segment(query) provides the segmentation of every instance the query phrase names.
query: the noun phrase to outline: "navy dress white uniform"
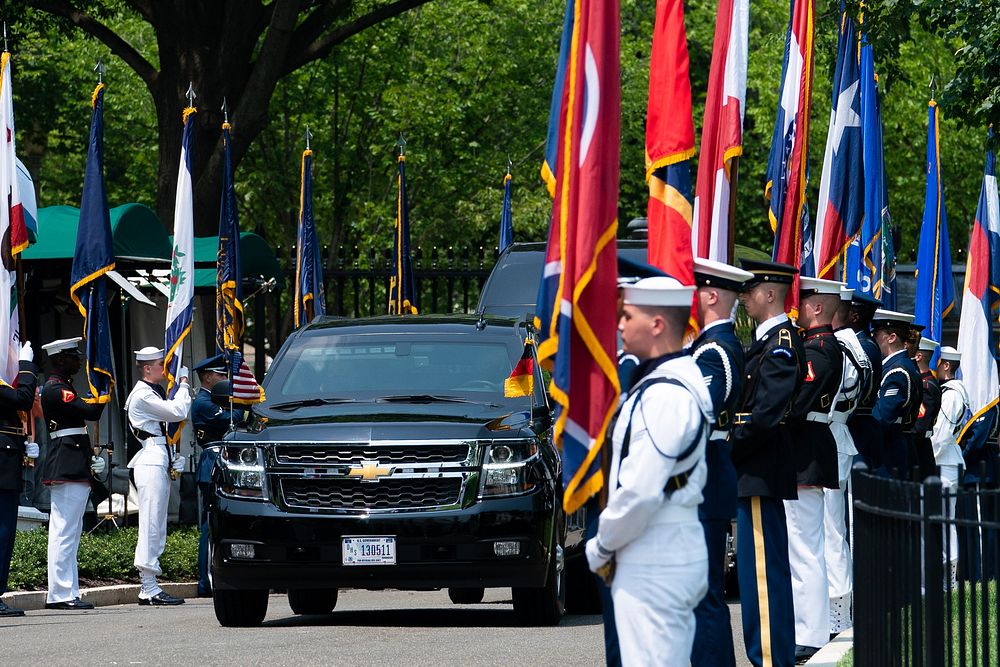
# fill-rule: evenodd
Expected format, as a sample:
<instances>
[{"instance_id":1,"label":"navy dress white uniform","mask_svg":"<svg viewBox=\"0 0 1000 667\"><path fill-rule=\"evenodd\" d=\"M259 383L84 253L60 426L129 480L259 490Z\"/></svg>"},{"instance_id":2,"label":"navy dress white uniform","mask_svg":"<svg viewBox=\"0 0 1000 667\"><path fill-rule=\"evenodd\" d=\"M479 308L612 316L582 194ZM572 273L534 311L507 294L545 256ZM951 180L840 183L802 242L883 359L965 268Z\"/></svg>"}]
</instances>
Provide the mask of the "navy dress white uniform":
<instances>
[{"instance_id":1,"label":"navy dress white uniform","mask_svg":"<svg viewBox=\"0 0 1000 667\"><path fill-rule=\"evenodd\" d=\"M922 370L919 366L922 389L922 400L913 429L913 451L914 457L911 461L911 466L915 463L919 465L921 478L937 474L937 463L931 439L941 406L942 394L942 387L932 370ZM928 361L938 347L938 343L922 336L917 349L927 356Z\"/></svg>"},{"instance_id":2,"label":"navy dress white uniform","mask_svg":"<svg viewBox=\"0 0 1000 667\"><path fill-rule=\"evenodd\" d=\"M729 528L736 515L736 471L732 462L729 432L742 390L744 367L744 353L732 319L721 319L704 325L698 337L691 345L692 355L702 373L712 401L714 419L706 448L707 479L699 512L708 551L708 591L695 610L696 630L691 659L692 664L701 667L724 667L736 665L729 608L725 598L725 575ZM741 292L744 281L752 278L753 274L719 262L695 258L694 277L698 287L714 287L732 292Z\"/></svg>"},{"instance_id":3,"label":"navy dress white uniform","mask_svg":"<svg viewBox=\"0 0 1000 667\"><path fill-rule=\"evenodd\" d=\"M755 340L747 351L743 390L740 405L730 436L733 447L732 455L737 474L737 534L738 552L737 565L744 636L748 656L753 665L793 665L795 650L793 604L788 558L788 538L783 500L797 498L796 471L790 434L784 422L805 375L805 355L800 337L786 315L781 314L759 323L755 331ZM768 262L744 261L741 266L754 274L752 281L791 283L797 269Z\"/></svg>"},{"instance_id":4,"label":"navy dress white uniform","mask_svg":"<svg viewBox=\"0 0 1000 667\"><path fill-rule=\"evenodd\" d=\"M960 479L960 470L964 462L961 448L957 443L957 438L965 423L965 419L970 403L968 392L963 382L956 377L941 382L940 406L930 440L935 461L939 469L939 476L945 489L957 490ZM944 541L945 559L954 583L957 573L959 546L957 528L954 523L947 527L949 533ZM946 346L941 348L940 360L956 363L960 363L961 355L954 347ZM947 517L955 518L956 496L945 499Z\"/></svg>"},{"instance_id":5,"label":"navy dress white uniform","mask_svg":"<svg viewBox=\"0 0 1000 667\"><path fill-rule=\"evenodd\" d=\"M876 470L881 464L882 434L878 423L872 416L872 410L878 397L879 385L882 375L882 354L877 344L872 337L868 327L872 315L882 304L870 294L853 291L851 296L852 302L852 310L863 316L862 325L855 332L871 366L873 380L860 397L856 409L847 422L855 446L861 459L867 464L870 470Z\"/></svg>"},{"instance_id":6,"label":"navy dress white uniform","mask_svg":"<svg viewBox=\"0 0 1000 667\"><path fill-rule=\"evenodd\" d=\"M102 472L105 465L103 458L94 457L85 421L98 421L106 404L82 398L73 385L72 375L79 370L81 356L76 344L83 339L78 337L54 341L44 346L54 367L41 390L41 405L48 429L49 445L43 469L43 483L50 487L50 515L47 557L48 583L46 607L57 609L88 609L94 606L79 600L78 565L77 557L85 510L90 495L92 474Z\"/></svg>"},{"instance_id":7,"label":"navy dress white uniform","mask_svg":"<svg viewBox=\"0 0 1000 667\"><path fill-rule=\"evenodd\" d=\"M38 368L33 362L33 352L29 341L22 346L19 356L19 368L14 387L0 382L0 596L6 592L15 538L24 457L37 458L39 452L37 443L26 443L19 411L31 411L37 385ZM25 612L8 606L0 600L0 617L22 616Z\"/></svg>"},{"instance_id":8,"label":"navy dress white uniform","mask_svg":"<svg viewBox=\"0 0 1000 667\"><path fill-rule=\"evenodd\" d=\"M148 604L157 596L165 597L155 578L162 573L159 562L165 546L170 485L169 471L172 466L175 470L183 470L184 457L171 457L166 438L166 424L183 421L188 415L191 403L190 389L186 381L182 381L174 398L167 399L164 389L158 384L139 380L130 393L125 403L130 428L143 445L127 465L133 471L139 506L139 532L134 563L139 572L142 585L139 595L140 604ZM150 346L134 353L137 362L162 360L164 351ZM186 369L181 369L179 377L186 377Z\"/></svg>"},{"instance_id":9,"label":"navy dress white uniform","mask_svg":"<svg viewBox=\"0 0 1000 667\"><path fill-rule=\"evenodd\" d=\"M591 569L596 572L614 557L615 567L611 590L623 665L688 666L695 628L694 609L707 589L707 558L704 535L697 513L706 476L704 450L713 408L699 368L686 350L643 361L635 372L634 383L620 410L612 432L613 449L607 505L600 515L597 535L587 542L587 556ZM675 279L649 278L625 288L626 304L679 307L681 301L690 307L693 288L681 286Z\"/></svg>"},{"instance_id":10,"label":"navy dress white uniform","mask_svg":"<svg viewBox=\"0 0 1000 667\"><path fill-rule=\"evenodd\" d=\"M881 464L875 471L885 475L896 469L906 476L910 462L908 454L911 444L912 431L922 400L922 390L919 369L903 348L885 356L882 362L882 376L878 396L872 414L881 428L883 436L883 447L881 453ZM880 309L873 319L873 329L889 326L904 328L912 324L913 315Z\"/></svg>"},{"instance_id":11,"label":"navy dress white uniform","mask_svg":"<svg viewBox=\"0 0 1000 667\"><path fill-rule=\"evenodd\" d=\"M843 367L841 383L831 417L830 428L837 445L838 489L824 489L824 537L830 605L830 633L836 634L852 627L853 567L851 548L847 534L847 492L853 461L858 452L847 424L854 412L861 397L870 391L874 378L869 358L855 332L847 325L834 331L843 352ZM844 287L841 298L849 302L854 291Z\"/></svg>"}]
</instances>

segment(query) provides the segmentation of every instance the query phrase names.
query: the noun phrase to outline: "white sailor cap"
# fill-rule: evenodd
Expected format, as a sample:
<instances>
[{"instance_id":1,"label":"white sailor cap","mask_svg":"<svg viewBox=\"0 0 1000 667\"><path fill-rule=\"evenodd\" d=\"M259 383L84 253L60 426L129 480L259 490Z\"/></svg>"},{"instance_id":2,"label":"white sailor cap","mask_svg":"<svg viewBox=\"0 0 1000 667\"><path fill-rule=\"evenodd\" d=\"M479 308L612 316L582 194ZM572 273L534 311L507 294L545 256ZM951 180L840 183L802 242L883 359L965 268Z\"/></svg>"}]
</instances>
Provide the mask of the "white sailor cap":
<instances>
[{"instance_id":1,"label":"white sailor cap","mask_svg":"<svg viewBox=\"0 0 1000 667\"><path fill-rule=\"evenodd\" d=\"M72 338L55 340L42 346L42 349L46 351L51 356L58 354L81 355L80 351L77 344L84 339L81 336Z\"/></svg>"},{"instance_id":2,"label":"white sailor cap","mask_svg":"<svg viewBox=\"0 0 1000 667\"><path fill-rule=\"evenodd\" d=\"M953 347L949 346L942 346L940 352L940 360L948 361L961 362L961 353Z\"/></svg>"},{"instance_id":3,"label":"white sailor cap","mask_svg":"<svg viewBox=\"0 0 1000 667\"><path fill-rule=\"evenodd\" d=\"M799 291L801 296L822 295L835 295L841 299L841 288L844 287L844 283L830 280L802 276L799 281Z\"/></svg>"},{"instance_id":4,"label":"white sailor cap","mask_svg":"<svg viewBox=\"0 0 1000 667\"><path fill-rule=\"evenodd\" d=\"M658 276L639 280L635 284L624 286L624 303L630 305L664 307L683 307L687 308L691 306L695 287L684 285L674 278L667 276Z\"/></svg>"},{"instance_id":5,"label":"white sailor cap","mask_svg":"<svg viewBox=\"0 0 1000 667\"><path fill-rule=\"evenodd\" d=\"M739 292L743 290L746 282L754 277L753 273L722 262L701 258L694 258L694 276L697 286L714 287Z\"/></svg>"},{"instance_id":6,"label":"white sailor cap","mask_svg":"<svg viewBox=\"0 0 1000 667\"><path fill-rule=\"evenodd\" d=\"M918 347L918 351L924 351L933 352L939 345L935 340L929 339L925 337L921 337Z\"/></svg>"},{"instance_id":7,"label":"white sailor cap","mask_svg":"<svg viewBox=\"0 0 1000 667\"><path fill-rule=\"evenodd\" d=\"M136 362L149 361L153 361L161 359L164 357L164 349L148 346L134 352Z\"/></svg>"},{"instance_id":8,"label":"white sailor cap","mask_svg":"<svg viewBox=\"0 0 1000 667\"><path fill-rule=\"evenodd\" d=\"M885 309L877 309L872 319L872 325L873 329L883 326L898 326L908 328L913 327L914 315Z\"/></svg>"}]
</instances>

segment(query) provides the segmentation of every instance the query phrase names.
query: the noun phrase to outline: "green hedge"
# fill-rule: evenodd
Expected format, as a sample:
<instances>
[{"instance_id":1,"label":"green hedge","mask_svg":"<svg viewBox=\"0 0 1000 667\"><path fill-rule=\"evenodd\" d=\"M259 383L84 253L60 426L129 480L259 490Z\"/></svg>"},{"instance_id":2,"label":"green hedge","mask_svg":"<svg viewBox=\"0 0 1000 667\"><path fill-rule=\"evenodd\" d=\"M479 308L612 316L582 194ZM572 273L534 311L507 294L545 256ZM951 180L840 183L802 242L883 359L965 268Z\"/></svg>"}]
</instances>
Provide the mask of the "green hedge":
<instances>
[{"instance_id":1,"label":"green hedge","mask_svg":"<svg viewBox=\"0 0 1000 667\"><path fill-rule=\"evenodd\" d=\"M138 574L133 564L138 532L136 528L125 528L120 530L82 535L78 556L81 587L120 583L138 583ZM22 531L17 533L8 584L8 591L47 589L47 530L41 529L28 532ZM176 528L168 531L165 550L160 559L163 581L197 581L198 530L194 528Z\"/></svg>"}]
</instances>

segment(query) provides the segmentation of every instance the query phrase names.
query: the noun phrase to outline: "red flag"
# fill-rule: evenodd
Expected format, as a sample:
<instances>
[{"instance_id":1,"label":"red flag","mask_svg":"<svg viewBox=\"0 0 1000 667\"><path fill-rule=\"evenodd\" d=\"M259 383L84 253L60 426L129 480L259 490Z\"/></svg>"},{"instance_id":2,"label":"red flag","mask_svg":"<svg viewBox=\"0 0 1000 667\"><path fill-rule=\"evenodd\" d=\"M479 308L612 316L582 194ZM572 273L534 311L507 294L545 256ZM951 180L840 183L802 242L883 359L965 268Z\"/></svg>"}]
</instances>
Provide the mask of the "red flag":
<instances>
[{"instance_id":1,"label":"red flag","mask_svg":"<svg viewBox=\"0 0 1000 667\"><path fill-rule=\"evenodd\" d=\"M572 513L602 488L605 482L599 459L605 433L617 404L619 389L616 362L616 337L617 255L616 246L620 124L619 11L618 0L572 0L567 9L566 29L572 30L563 65L558 70L566 78L555 85L561 92L558 118L550 118L550 128L557 127L553 216L539 299L539 355L552 361L551 393L559 407L553 438L562 449L564 474L564 510Z\"/></svg>"},{"instance_id":2,"label":"red flag","mask_svg":"<svg viewBox=\"0 0 1000 667\"><path fill-rule=\"evenodd\" d=\"M719 0L714 41L704 116L694 208L694 220L692 228L693 251L696 256L731 264L730 249L734 235L732 228L734 221L730 219L731 177L732 159L742 155L742 128L745 106L748 54L748 30L749 0Z\"/></svg>"},{"instance_id":3,"label":"red flag","mask_svg":"<svg viewBox=\"0 0 1000 667\"><path fill-rule=\"evenodd\" d=\"M693 284L693 263L691 243L692 210L689 160L695 153L688 57L682 0L658 0L650 61L650 71L646 134L646 177L649 185L648 218L648 262L686 284Z\"/></svg>"}]
</instances>

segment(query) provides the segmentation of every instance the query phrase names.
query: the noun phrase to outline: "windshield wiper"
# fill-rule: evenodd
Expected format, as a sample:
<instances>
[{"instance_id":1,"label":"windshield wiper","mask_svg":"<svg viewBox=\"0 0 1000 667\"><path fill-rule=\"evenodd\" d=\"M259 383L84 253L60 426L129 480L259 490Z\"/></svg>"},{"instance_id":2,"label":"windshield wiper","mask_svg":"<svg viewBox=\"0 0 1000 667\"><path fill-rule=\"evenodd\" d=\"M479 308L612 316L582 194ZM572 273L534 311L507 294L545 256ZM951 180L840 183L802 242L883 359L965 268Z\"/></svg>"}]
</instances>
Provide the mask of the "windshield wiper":
<instances>
[{"instance_id":1,"label":"windshield wiper","mask_svg":"<svg viewBox=\"0 0 1000 667\"><path fill-rule=\"evenodd\" d=\"M309 407L356 402L355 398L333 397L327 398L312 398L280 403L269 406L271 409L289 411L297 409L301 407Z\"/></svg>"},{"instance_id":2,"label":"windshield wiper","mask_svg":"<svg viewBox=\"0 0 1000 667\"><path fill-rule=\"evenodd\" d=\"M413 394L409 395L393 395L380 397L374 400L384 402L401 402L424 403L432 403L436 402L445 403L478 403L478 402L463 398L452 396L448 396L425 394Z\"/></svg>"}]
</instances>

